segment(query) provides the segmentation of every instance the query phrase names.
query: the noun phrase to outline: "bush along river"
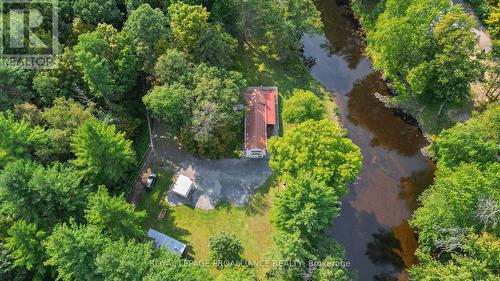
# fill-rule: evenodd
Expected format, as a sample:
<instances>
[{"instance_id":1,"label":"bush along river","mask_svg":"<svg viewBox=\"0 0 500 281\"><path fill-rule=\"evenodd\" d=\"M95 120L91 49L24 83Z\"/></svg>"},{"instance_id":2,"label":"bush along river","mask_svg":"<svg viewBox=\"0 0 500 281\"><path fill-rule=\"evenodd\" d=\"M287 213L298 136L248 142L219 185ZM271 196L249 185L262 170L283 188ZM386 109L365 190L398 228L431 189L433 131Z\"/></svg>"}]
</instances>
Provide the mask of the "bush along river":
<instances>
[{"instance_id":1,"label":"bush along river","mask_svg":"<svg viewBox=\"0 0 500 281\"><path fill-rule=\"evenodd\" d=\"M333 221L333 227L327 232L346 248L346 258L351 264L350 269L357 272L359 280L408 280L408 275L406 269L416 262L414 254L417 245L416 236L407 221L417 207L417 197L432 183L435 169L433 162L422 155L420 149L429 144L417 127L405 121L376 98L374 94L389 95L388 89L380 74L372 69L370 60L363 54L363 45L351 12L348 6L339 5L335 0L317 0L317 5L322 15L324 35L306 35L303 39L305 57L313 59L315 63L311 68L312 75L335 95L343 125L347 129L349 136L361 149L364 157L363 169L357 182L351 185L349 193L343 198L341 215Z\"/></svg>"}]
</instances>

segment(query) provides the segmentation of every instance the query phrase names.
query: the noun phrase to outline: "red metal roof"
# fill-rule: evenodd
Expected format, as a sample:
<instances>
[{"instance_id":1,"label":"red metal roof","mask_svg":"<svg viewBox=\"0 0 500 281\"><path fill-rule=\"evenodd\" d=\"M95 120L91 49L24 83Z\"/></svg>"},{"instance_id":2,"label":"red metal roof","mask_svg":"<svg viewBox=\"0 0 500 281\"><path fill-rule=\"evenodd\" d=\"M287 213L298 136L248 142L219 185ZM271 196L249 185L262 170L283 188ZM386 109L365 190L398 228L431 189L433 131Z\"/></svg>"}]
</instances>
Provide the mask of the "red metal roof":
<instances>
[{"instance_id":1,"label":"red metal roof","mask_svg":"<svg viewBox=\"0 0 500 281\"><path fill-rule=\"evenodd\" d=\"M245 118L245 147L247 150L256 149L267 150L267 125L276 125L277 121L277 111L276 107L277 103L277 87L261 87L259 88L251 88L245 93L248 109Z\"/></svg>"},{"instance_id":2,"label":"red metal roof","mask_svg":"<svg viewBox=\"0 0 500 281\"><path fill-rule=\"evenodd\" d=\"M267 91L265 92L266 100L266 124L271 125L275 125L276 123L276 98L277 94L275 90L270 90L272 91Z\"/></svg>"},{"instance_id":3,"label":"red metal roof","mask_svg":"<svg viewBox=\"0 0 500 281\"><path fill-rule=\"evenodd\" d=\"M266 100L264 95L259 94L259 91L255 90L250 90L245 94L247 101L248 109L246 113L245 122L246 129L245 132L246 133L245 140L245 147L247 150L256 149L266 150L267 146L267 137L265 115L266 117Z\"/></svg>"}]
</instances>

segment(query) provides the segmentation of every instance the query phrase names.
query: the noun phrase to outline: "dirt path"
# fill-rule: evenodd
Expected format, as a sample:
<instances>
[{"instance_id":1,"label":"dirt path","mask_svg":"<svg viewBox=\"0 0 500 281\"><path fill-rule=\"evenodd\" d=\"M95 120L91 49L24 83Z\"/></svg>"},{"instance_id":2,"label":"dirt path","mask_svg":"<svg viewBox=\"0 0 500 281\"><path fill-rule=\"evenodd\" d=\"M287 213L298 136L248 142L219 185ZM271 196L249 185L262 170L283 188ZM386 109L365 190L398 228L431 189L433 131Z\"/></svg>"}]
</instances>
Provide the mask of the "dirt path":
<instances>
[{"instance_id":1,"label":"dirt path","mask_svg":"<svg viewBox=\"0 0 500 281\"><path fill-rule=\"evenodd\" d=\"M465 12L473 16L476 20L477 24L477 28L473 29L474 33L478 36L479 41L478 46L479 50L483 51L487 53L492 50L492 41L490 36L487 30L483 24L470 5L462 0L453 0L453 4L461 4ZM487 98L485 94L485 90L481 82L475 82L471 84L471 90L474 96L474 105L478 106L487 101Z\"/></svg>"}]
</instances>

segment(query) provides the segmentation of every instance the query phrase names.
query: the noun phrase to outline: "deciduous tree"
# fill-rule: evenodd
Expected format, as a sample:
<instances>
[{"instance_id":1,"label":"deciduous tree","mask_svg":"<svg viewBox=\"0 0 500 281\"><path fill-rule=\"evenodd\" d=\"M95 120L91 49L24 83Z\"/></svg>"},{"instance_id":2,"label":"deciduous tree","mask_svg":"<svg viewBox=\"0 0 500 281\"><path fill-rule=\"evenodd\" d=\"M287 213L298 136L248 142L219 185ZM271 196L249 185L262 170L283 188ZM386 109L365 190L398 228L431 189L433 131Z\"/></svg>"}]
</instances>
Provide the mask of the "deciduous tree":
<instances>
[{"instance_id":1,"label":"deciduous tree","mask_svg":"<svg viewBox=\"0 0 500 281\"><path fill-rule=\"evenodd\" d=\"M155 117L163 121L171 132L178 133L185 124L189 122L190 110L189 103L188 103L190 92L185 86L176 83L172 85L158 86L154 87L153 90L143 97L143 101L146 106L152 113Z\"/></svg>"},{"instance_id":2,"label":"deciduous tree","mask_svg":"<svg viewBox=\"0 0 500 281\"><path fill-rule=\"evenodd\" d=\"M322 119L326 111L324 106L319 98L315 94L310 91L305 90L295 89L291 98L286 101L283 109L282 114L284 120L290 123L301 123L310 119L318 121Z\"/></svg>"},{"instance_id":3,"label":"deciduous tree","mask_svg":"<svg viewBox=\"0 0 500 281\"><path fill-rule=\"evenodd\" d=\"M191 5L181 2L170 4L168 11L170 18L170 24L173 36L178 48L191 54L196 43L205 33L209 27L208 18L209 14L205 7L198 5Z\"/></svg>"},{"instance_id":4,"label":"deciduous tree","mask_svg":"<svg viewBox=\"0 0 500 281\"><path fill-rule=\"evenodd\" d=\"M209 27L200 37L196 43L193 50L193 58L199 63L207 63L213 66L228 68L232 66L234 57L236 53L237 40L223 30L222 26L217 24Z\"/></svg>"},{"instance_id":5,"label":"deciduous tree","mask_svg":"<svg viewBox=\"0 0 500 281\"><path fill-rule=\"evenodd\" d=\"M143 69L147 71L151 71L158 57L162 50L162 42L167 40L166 38L168 34L168 21L166 17L160 9L154 9L148 4L142 4L130 14L124 26L123 32L127 34L132 41L135 50L143 62Z\"/></svg>"},{"instance_id":6,"label":"deciduous tree","mask_svg":"<svg viewBox=\"0 0 500 281\"><path fill-rule=\"evenodd\" d=\"M30 158L38 147L46 143L45 133L43 129L37 126L33 127L29 123L24 120L16 121L12 113L10 112L0 112L0 165L5 164L9 161L20 158Z\"/></svg>"},{"instance_id":7,"label":"deciduous tree","mask_svg":"<svg viewBox=\"0 0 500 281\"><path fill-rule=\"evenodd\" d=\"M340 202L334 190L323 183L316 182L308 176L299 176L298 178L287 181L285 190L277 194L273 202L273 206L271 210L271 221L281 230L291 233L296 232L300 233L302 237L310 241L319 238L323 235L323 231L330 225L333 218L339 214L340 210Z\"/></svg>"},{"instance_id":8,"label":"deciduous tree","mask_svg":"<svg viewBox=\"0 0 500 281\"><path fill-rule=\"evenodd\" d=\"M139 67L139 62L130 45L131 40L126 33L119 33L112 25L99 24L94 32L81 34L74 49L78 65L83 70L83 78L94 97L103 98L109 102L117 99L121 97L135 85Z\"/></svg>"},{"instance_id":9,"label":"deciduous tree","mask_svg":"<svg viewBox=\"0 0 500 281\"><path fill-rule=\"evenodd\" d=\"M241 256L244 249L240 239L233 234L229 234L225 232L221 232L215 236L209 238L209 255L211 260L218 263L223 265L217 267L223 267L224 263L236 263L242 260Z\"/></svg>"},{"instance_id":10,"label":"deciduous tree","mask_svg":"<svg viewBox=\"0 0 500 281\"><path fill-rule=\"evenodd\" d=\"M475 56L476 36L472 30L475 26L475 20L470 15L463 11L461 6L456 5L441 19L434 28L433 35L435 46L433 50L435 54L430 60L423 62L410 71L408 75L408 81L416 96L431 101L447 102L451 104L456 104L466 100L469 96L470 83L479 79L481 73L479 62Z\"/></svg>"},{"instance_id":11,"label":"deciduous tree","mask_svg":"<svg viewBox=\"0 0 500 281\"><path fill-rule=\"evenodd\" d=\"M445 239L449 232L440 230L445 230L455 228L465 229L470 228L478 232L487 229L497 233L500 231L500 225L484 225L478 218L476 214L481 198L490 198L496 202L500 202L500 196L496 189L497 184L500 180L500 163L495 163L483 170L476 164L463 164L452 170L443 166L439 166L436 175L436 179L434 185L425 191L420 199L423 206L416 210L410 223L419 232L419 240L421 247L425 248L436 249L436 241Z\"/></svg>"},{"instance_id":12,"label":"deciduous tree","mask_svg":"<svg viewBox=\"0 0 500 281\"><path fill-rule=\"evenodd\" d=\"M476 113L473 118L464 123L460 123L449 129L443 130L431 145L430 150L434 156L440 163L449 167L453 167L458 165L463 162L466 163L476 163L483 165L497 161L497 155L500 150L499 146L500 142L500 104L492 104L482 113Z\"/></svg>"},{"instance_id":13,"label":"deciduous tree","mask_svg":"<svg viewBox=\"0 0 500 281\"><path fill-rule=\"evenodd\" d=\"M96 25L100 23L118 24L122 20L123 16L119 8L119 2L115 0L75 0L72 5L75 15L80 18L84 21L91 24Z\"/></svg>"},{"instance_id":14,"label":"deciduous tree","mask_svg":"<svg viewBox=\"0 0 500 281\"><path fill-rule=\"evenodd\" d=\"M154 69L156 80L156 84L159 85L179 83L186 83L190 80L188 76L192 73L192 67L188 60L187 56L182 52L175 49L168 49L167 52L159 57Z\"/></svg>"},{"instance_id":15,"label":"deciduous tree","mask_svg":"<svg viewBox=\"0 0 500 281\"><path fill-rule=\"evenodd\" d=\"M66 161L72 157L70 143L71 138L79 127L87 121L93 119L92 108L85 108L81 105L72 99L67 99L62 97L54 99L53 106L44 110L41 115L42 120L46 123L48 127L47 131L48 145L42 152L38 151L38 155L44 154L42 158L59 161Z\"/></svg>"},{"instance_id":16,"label":"deciduous tree","mask_svg":"<svg viewBox=\"0 0 500 281\"><path fill-rule=\"evenodd\" d=\"M323 182L335 189L338 195L343 195L346 191L344 184L355 180L361 169L361 157L360 149L349 139L345 137L345 132L328 120L315 121L309 120L286 132L284 136L279 138L272 138L269 142L268 148L271 155L270 162L270 166L278 175L286 180L296 178L304 171L310 174L312 178L319 182Z\"/></svg>"}]
</instances>

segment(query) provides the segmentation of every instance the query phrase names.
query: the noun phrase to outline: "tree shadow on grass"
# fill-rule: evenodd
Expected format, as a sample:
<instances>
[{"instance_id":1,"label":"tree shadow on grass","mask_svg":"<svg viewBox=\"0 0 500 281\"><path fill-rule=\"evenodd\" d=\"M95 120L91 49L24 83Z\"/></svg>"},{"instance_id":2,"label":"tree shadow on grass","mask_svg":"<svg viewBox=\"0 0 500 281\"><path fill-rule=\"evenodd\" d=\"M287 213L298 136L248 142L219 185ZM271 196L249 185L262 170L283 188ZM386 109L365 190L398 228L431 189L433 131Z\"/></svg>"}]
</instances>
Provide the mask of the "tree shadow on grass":
<instances>
[{"instance_id":1,"label":"tree shadow on grass","mask_svg":"<svg viewBox=\"0 0 500 281\"><path fill-rule=\"evenodd\" d=\"M158 180L152 191L143 194L139 206L140 210L145 211L146 215L143 224L146 231L150 228L152 228L173 238L187 245L185 254L182 256L191 260L195 254L192 247L186 238L192 233L186 229L181 228L176 225L175 220L176 219L173 215L172 207L168 206L165 201L165 197L171 185L172 181L173 172L169 170L161 169L158 167L154 167L154 170L158 172ZM159 215L163 208L166 210L165 216L161 219L159 219Z\"/></svg>"},{"instance_id":2,"label":"tree shadow on grass","mask_svg":"<svg viewBox=\"0 0 500 281\"><path fill-rule=\"evenodd\" d=\"M271 187L276 185L276 177L272 174L257 190L250 202L243 207L247 215L253 215L262 214L270 208L270 204L268 196Z\"/></svg>"},{"instance_id":3,"label":"tree shadow on grass","mask_svg":"<svg viewBox=\"0 0 500 281\"><path fill-rule=\"evenodd\" d=\"M187 238L192 234L189 230L179 227L176 223L176 219L173 215L172 209L168 206L165 217L161 220L155 219L155 221L151 223L151 227L156 230L165 234L185 244L186 244L186 249L182 257L194 260L195 252L189 242Z\"/></svg>"}]
</instances>

